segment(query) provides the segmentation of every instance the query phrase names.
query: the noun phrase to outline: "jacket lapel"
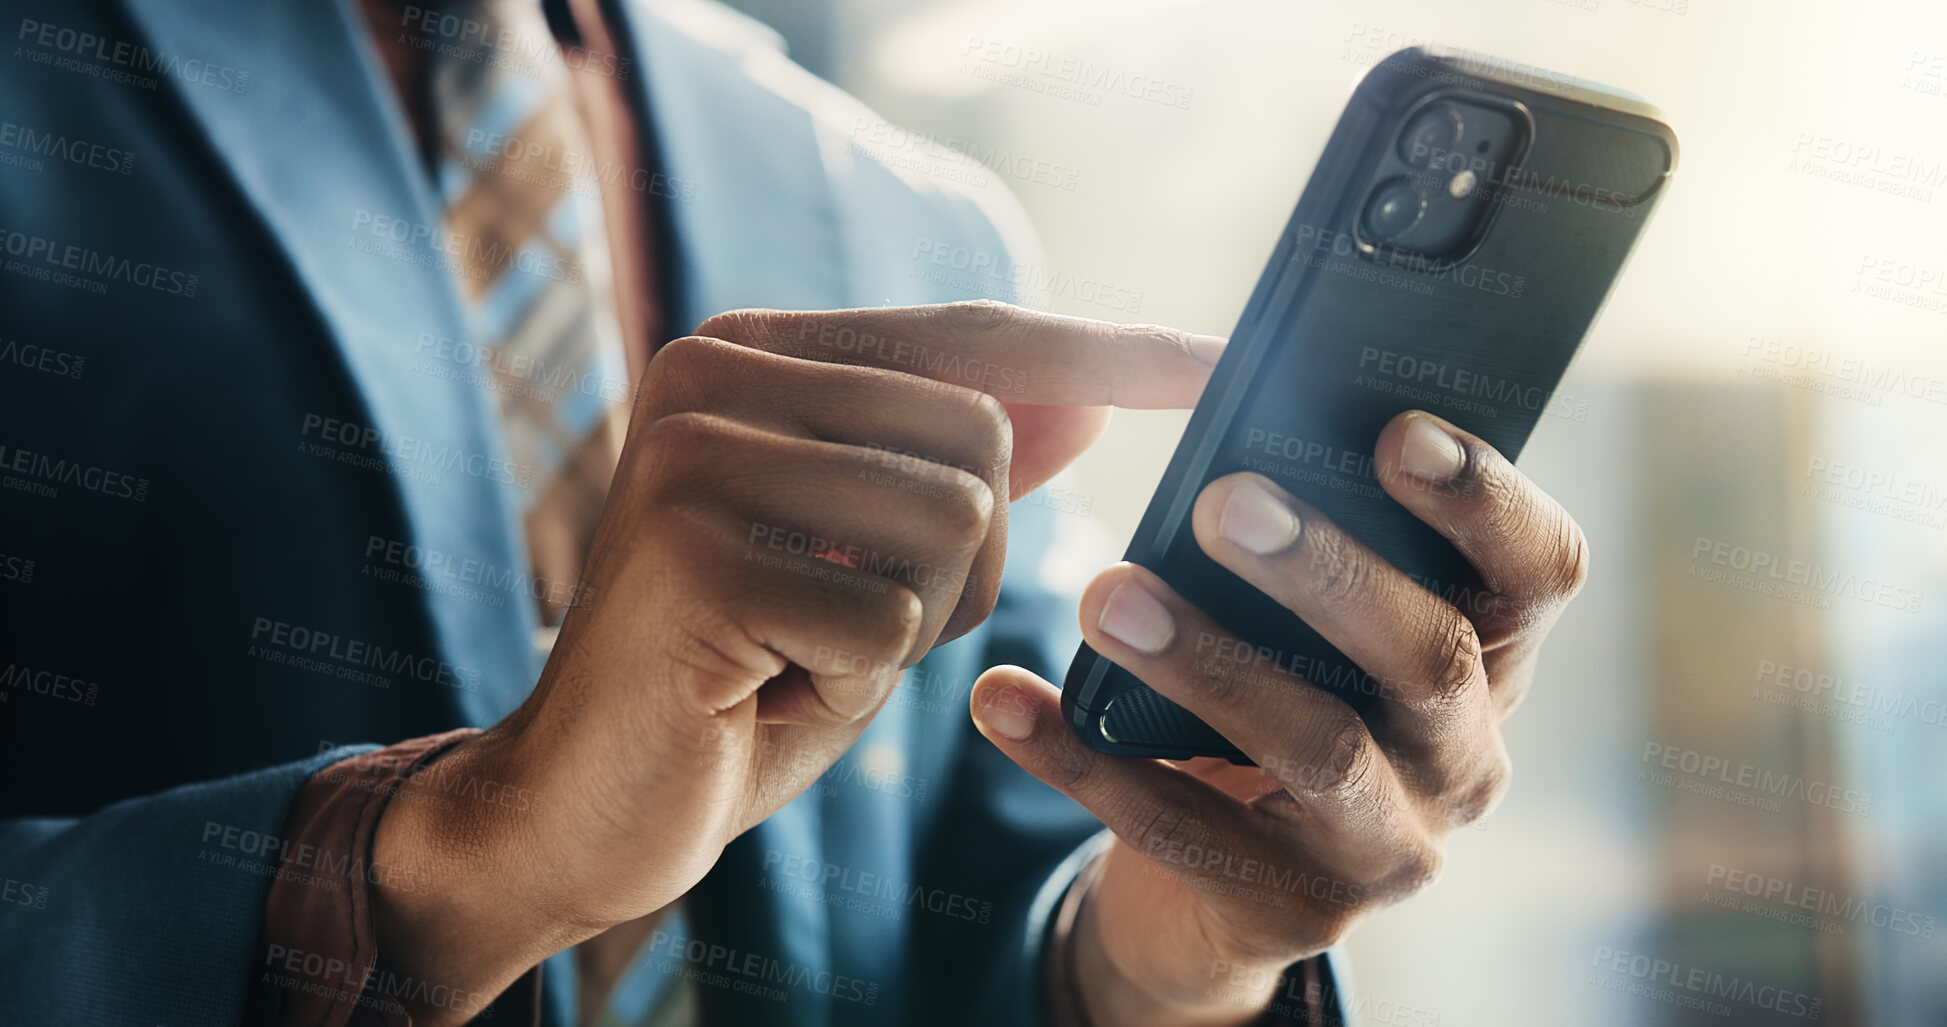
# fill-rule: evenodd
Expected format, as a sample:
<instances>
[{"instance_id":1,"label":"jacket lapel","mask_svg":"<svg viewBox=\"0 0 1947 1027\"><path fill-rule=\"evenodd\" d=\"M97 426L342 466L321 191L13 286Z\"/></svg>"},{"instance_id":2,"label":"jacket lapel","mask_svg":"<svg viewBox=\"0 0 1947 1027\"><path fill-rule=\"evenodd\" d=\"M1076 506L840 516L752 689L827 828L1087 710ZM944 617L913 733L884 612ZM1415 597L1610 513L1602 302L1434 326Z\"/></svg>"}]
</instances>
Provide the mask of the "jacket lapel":
<instances>
[{"instance_id":1,"label":"jacket lapel","mask_svg":"<svg viewBox=\"0 0 1947 1027\"><path fill-rule=\"evenodd\" d=\"M339 349L384 448L414 541L458 559L475 558L504 576L528 571L513 485L497 483L506 456L488 393L474 385L420 369L422 338L468 339L460 301L436 238L442 220L427 179L416 164L408 129L364 35L364 23L350 5L332 0L268 0L252 3L122 0L156 52L219 56L249 74L238 92L168 80L311 294L316 314ZM531 638L537 615L523 593L497 608L456 594L429 590L425 594L442 652L464 672L478 672L478 687L457 689L457 703L472 724L492 723L526 696L539 669Z\"/></svg>"},{"instance_id":2,"label":"jacket lapel","mask_svg":"<svg viewBox=\"0 0 1947 1027\"><path fill-rule=\"evenodd\" d=\"M764 43L755 27L726 12L689 0L610 3L636 59L637 83L673 197L666 204L680 274L668 321L673 332L686 332L716 313L738 308L827 309L858 303L845 270L843 237L820 138L809 114L762 84L766 74L802 74ZM791 969L826 969L830 961L828 913L822 905L789 898L763 882L778 871L766 862L772 853L786 852L819 861L823 851L819 796L806 794L736 840L685 903L700 935ZM700 988L708 1022L759 1022L818 1027L831 1023L831 1004L798 985L783 1005L718 988ZM786 93L804 93L794 82Z\"/></svg>"},{"instance_id":3,"label":"jacket lapel","mask_svg":"<svg viewBox=\"0 0 1947 1027\"><path fill-rule=\"evenodd\" d=\"M737 308L827 309L854 303L844 269L843 237L822 147L834 141L820 138L809 114L765 84L769 75L805 75L762 40L761 31L737 16L691 0L647 0L616 4L638 59L636 88L646 90L646 110L674 196L665 206L672 219L681 283L671 309L671 330L684 333L714 314ZM803 87L792 81L784 92L803 94Z\"/></svg>"}]
</instances>

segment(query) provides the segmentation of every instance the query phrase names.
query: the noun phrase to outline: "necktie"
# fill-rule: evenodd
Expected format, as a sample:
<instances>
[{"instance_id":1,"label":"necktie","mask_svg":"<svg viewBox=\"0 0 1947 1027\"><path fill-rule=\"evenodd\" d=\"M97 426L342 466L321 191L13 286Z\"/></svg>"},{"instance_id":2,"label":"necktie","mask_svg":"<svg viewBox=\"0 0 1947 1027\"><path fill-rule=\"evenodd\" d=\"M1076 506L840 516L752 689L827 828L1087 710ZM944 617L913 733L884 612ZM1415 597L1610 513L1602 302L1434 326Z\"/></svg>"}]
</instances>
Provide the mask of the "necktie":
<instances>
[{"instance_id":1,"label":"necktie","mask_svg":"<svg viewBox=\"0 0 1947 1027\"><path fill-rule=\"evenodd\" d=\"M574 86L536 0L482 0L463 12L480 26L468 36L483 43L442 47L434 61L432 91L439 138L437 173L454 265L476 339L492 348L497 404L511 459L530 473L524 515L546 645L571 601L619 455L627 417L628 380L598 185L606 169L595 158L575 104ZM695 987L681 980L644 975L639 958L633 976L618 985L638 1023L662 1027L686 1027L697 1022Z\"/></svg>"},{"instance_id":2,"label":"necktie","mask_svg":"<svg viewBox=\"0 0 1947 1027\"><path fill-rule=\"evenodd\" d=\"M438 140L436 169L451 259L475 337L487 350L499 416L516 476L524 476L523 515L533 566L530 594L539 603L543 626L557 625L571 603L619 454L627 412L627 373L601 207L597 166L577 109L574 86L537 0L481 0L463 12L480 30L441 46L433 60L432 94Z\"/></svg>"}]
</instances>

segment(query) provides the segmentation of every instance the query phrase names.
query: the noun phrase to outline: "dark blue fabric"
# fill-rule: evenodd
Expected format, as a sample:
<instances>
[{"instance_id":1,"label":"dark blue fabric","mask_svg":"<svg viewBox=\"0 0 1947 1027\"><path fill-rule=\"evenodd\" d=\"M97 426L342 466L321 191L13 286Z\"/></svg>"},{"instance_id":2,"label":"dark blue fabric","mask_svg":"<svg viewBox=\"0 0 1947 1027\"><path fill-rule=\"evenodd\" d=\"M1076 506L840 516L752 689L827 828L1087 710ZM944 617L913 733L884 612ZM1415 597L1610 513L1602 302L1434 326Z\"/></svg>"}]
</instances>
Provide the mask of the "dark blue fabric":
<instances>
[{"instance_id":1,"label":"dark blue fabric","mask_svg":"<svg viewBox=\"0 0 1947 1027\"><path fill-rule=\"evenodd\" d=\"M219 782L184 786L158 795L117 803L79 820L17 819L0 822L0 875L35 892L35 903L0 905L0 1021L22 1025L154 1023L169 1024L236 1023L243 1009L247 983L261 953L254 948L275 851L290 794L315 769L355 751L349 748Z\"/></svg>"},{"instance_id":2,"label":"dark blue fabric","mask_svg":"<svg viewBox=\"0 0 1947 1027\"><path fill-rule=\"evenodd\" d=\"M0 365L0 879L46 903L0 903L0 1020L10 1023L231 1023L254 970L264 877L204 860L206 827L274 835L299 784L342 743L380 744L498 719L533 686L532 603L508 577L526 568L509 488L468 465L503 458L488 391L427 371L423 339L465 336L453 285L420 247L369 250L375 217L437 224L390 93L347 6L311 0L234 4L203 0L3 0L14 58L0 65L0 120L61 140L60 154L115 151L102 168L47 154L0 169L0 346L34 346L52 359ZM1043 585L1038 565L1060 528L1046 508L1019 507L1002 604L986 627L928 657L925 681L883 713L844 768L733 846L693 897L698 935L786 968L789 1001L754 1003L730 985L705 987L707 1004L726 1021L800 1024L1031 1023L1037 1017L1034 902L1071 851L1098 828L1084 812L1007 763L970 727L964 706L973 675L998 656L1057 673L1075 642L1073 603ZM1010 262L1030 242L995 226L1024 223L1008 198L914 179L845 150L863 108L787 64L752 28L701 4L633 8L628 32L660 149L685 195L665 201L680 289L672 299L677 331L728 306L840 307L1010 296ZM765 887L783 859L817 860L989 904L982 923L909 908L888 918ZM974 288L920 274L919 243L990 255L993 275ZM402 582L429 555L485 574ZM922 799L859 783L888 769L927 788ZM833 974L877 985L872 1002L830 993ZM568 987L555 986L550 1019L563 1023Z\"/></svg>"}]
</instances>

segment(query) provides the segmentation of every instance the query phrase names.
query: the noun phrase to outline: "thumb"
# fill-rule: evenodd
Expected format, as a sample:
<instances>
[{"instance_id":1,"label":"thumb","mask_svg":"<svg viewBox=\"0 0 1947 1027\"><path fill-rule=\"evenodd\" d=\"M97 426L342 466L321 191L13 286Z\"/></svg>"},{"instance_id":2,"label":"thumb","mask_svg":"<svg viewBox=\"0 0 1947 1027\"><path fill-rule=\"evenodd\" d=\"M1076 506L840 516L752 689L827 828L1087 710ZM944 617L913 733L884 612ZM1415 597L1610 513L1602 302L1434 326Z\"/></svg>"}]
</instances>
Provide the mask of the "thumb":
<instances>
[{"instance_id":1,"label":"thumb","mask_svg":"<svg viewBox=\"0 0 1947 1027\"><path fill-rule=\"evenodd\" d=\"M1003 665L988 670L977 679L969 699L975 725L1000 750L1029 773L1072 798L1101 817L1116 805L1117 795L1141 789L1135 771L1149 761L1119 760L1085 747L1063 721L1058 689L1023 667Z\"/></svg>"},{"instance_id":2,"label":"thumb","mask_svg":"<svg viewBox=\"0 0 1947 1027\"><path fill-rule=\"evenodd\" d=\"M1261 832L1248 808L1211 782L1157 760L1110 756L1088 748L1075 736L1061 714L1058 690L1035 674L1017 666L1000 666L989 670L976 681L969 700L976 725L1000 750L1029 773L1078 802L1137 853L1152 851L1159 832L1192 831L1212 851L1229 851Z\"/></svg>"}]
</instances>

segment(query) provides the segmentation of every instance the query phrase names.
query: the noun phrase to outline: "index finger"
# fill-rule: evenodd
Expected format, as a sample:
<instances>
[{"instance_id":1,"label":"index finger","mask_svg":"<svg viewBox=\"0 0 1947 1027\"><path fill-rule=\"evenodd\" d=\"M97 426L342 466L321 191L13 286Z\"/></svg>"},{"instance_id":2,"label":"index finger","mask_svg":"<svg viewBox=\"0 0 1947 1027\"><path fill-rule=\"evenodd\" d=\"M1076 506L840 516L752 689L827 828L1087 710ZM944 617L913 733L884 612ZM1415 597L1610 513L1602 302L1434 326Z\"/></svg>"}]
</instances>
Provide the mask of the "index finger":
<instances>
[{"instance_id":1,"label":"index finger","mask_svg":"<svg viewBox=\"0 0 1947 1027\"><path fill-rule=\"evenodd\" d=\"M805 312L756 309L734 311L711 317L695 333L778 354L820 361L895 370L984 391L1009 403L1036 405L1105 406L1145 409L1193 407L1224 347L1223 340L1150 324L1124 325L1087 318L1045 313L987 299L938 305Z\"/></svg>"}]
</instances>

